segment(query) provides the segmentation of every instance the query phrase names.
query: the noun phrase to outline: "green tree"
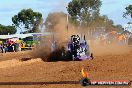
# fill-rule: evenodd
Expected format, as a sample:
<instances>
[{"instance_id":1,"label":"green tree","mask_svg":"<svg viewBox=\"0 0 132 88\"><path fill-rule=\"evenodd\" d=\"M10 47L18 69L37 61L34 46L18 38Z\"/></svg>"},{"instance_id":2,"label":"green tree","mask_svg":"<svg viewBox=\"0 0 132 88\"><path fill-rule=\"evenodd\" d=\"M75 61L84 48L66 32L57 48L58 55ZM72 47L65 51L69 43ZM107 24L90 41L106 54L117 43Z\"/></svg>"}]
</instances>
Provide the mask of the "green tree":
<instances>
[{"instance_id":1,"label":"green tree","mask_svg":"<svg viewBox=\"0 0 132 88\"><path fill-rule=\"evenodd\" d=\"M115 25L116 31L119 32L123 32L123 28L122 25L118 24L119 25Z\"/></svg>"},{"instance_id":2,"label":"green tree","mask_svg":"<svg viewBox=\"0 0 132 88\"><path fill-rule=\"evenodd\" d=\"M101 1L99 0L71 0L73 1L69 2L67 9L67 10L69 14L73 20L73 21L77 21L75 23L77 22L78 23L79 21L80 25L86 26L90 26L88 25L99 16L99 12L101 4Z\"/></svg>"},{"instance_id":3,"label":"green tree","mask_svg":"<svg viewBox=\"0 0 132 88\"><path fill-rule=\"evenodd\" d=\"M8 33L11 34L15 34L17 30L16 30L15 26L5 26L0 24L0 35L7 35Z\"/></svg>"},{"instance_id":4,"label":"green tree","mask_svg":"<svg viewBox=\"0 0 132 88\"><path fill-rule=\"evenodd\" d=\"M121 25L114 25L114 23L112 19L110 19L105 15L97 17L93 22L92 21L91 27L95 29L97 27L98 28L102 28L103 31L105 28L105 32L115 31L120 32L124 31L123 30Z\"/></svg>"},{"instance_id":5,"label":"green tree","mask_svg":"<svg viewBox=\"0 0 132 88\"><path fill-rule=\"evenodd\" d=\"M22 29L23 26L24 28L28 30L25 31L30 32L37 32L40 24L42 20L42 14L38 12L35 12L31 9L25 9L21 10L18 14L13 16L12 18L12 22L13 22L15 26Z\"/></svg>"},{"instance_id":6,"label":"green tree","mask_svg":"<svg viewBox=\"0 0 132 88\"><path fill-rule=\"evenodd\" d=\"M130 5L124 9L126 9L126 12L124 12L123 17L130 16L132 19L132 5Z\"/></svg>"}]
</instances>

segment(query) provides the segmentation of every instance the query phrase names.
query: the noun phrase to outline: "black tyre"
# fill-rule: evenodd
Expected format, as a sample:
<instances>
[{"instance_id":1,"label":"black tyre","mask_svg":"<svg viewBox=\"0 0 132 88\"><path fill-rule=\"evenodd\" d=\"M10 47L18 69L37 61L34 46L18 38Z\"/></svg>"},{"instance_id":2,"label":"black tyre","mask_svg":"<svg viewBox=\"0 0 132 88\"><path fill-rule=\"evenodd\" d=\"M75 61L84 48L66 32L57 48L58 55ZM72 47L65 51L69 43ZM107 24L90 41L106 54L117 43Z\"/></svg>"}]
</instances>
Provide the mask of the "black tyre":
<instances>
[{"instance_id":1,"label":"black tyre","mask_svg":"<svg viewBox=\"0 0 132 88\"><path fill-rule=\"evenodd\" d=\"M91 84L90 79L86 78L82 78L80 81L81 86L87 86Z\"/></svg>"}]
</instances>

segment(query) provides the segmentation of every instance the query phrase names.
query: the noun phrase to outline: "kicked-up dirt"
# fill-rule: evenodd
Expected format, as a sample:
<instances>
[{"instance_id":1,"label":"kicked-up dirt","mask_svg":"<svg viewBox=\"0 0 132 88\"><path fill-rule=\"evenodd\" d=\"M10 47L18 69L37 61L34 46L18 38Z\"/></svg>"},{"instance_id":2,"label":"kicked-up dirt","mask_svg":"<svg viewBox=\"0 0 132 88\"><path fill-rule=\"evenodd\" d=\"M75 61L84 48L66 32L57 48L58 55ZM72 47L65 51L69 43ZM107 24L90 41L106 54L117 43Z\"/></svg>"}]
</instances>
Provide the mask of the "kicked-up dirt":
<instances>
[{"instance_id":1,"label":"kicked-up dirt","mask_svg":"<svg viewBox=\"0 0 132 88\"><path fill-rule=\"evenodd\" d=\"M28 52L24 52L1 54L0 59L1 59L0 66L0 88L83 88L79 83L79 81L82 77L81 72L80 72L83 67L89 74L89 78L93 80L132 80L132 47L119 47L115 46L115 47L108 46L106 47L99 47L93 48L93 52L95 57L93 60L75 61L65 61L49 62L45 62L40 59L42 58L37 58L29 60L23 61L19 59L29 56ZM85 88L132 88L132 85L128 86L91 86Z\"/></svg>"}]
</instances>

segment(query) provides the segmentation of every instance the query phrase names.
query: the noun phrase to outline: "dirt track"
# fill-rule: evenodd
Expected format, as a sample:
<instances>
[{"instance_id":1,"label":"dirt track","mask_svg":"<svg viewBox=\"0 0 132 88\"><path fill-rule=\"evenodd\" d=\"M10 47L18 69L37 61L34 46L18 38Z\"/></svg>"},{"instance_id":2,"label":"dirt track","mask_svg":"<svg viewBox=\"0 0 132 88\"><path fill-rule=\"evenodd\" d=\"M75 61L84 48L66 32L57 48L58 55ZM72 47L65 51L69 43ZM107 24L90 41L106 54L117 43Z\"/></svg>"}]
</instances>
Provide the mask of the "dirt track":
<instances>
[{"instance_id":1,"label":"dirt track","mask_svg":"<svg viewBox=\"0 0 132 88\"><path fill-rule=\"evenodd\" d=\"M25 82L25 84L28 84L30 82L37 82L39 83L41 82L54 83L52 84L34 85L1 85L0 88L45 88L63 88L61 87L68 88L83 88L79 85L81 84L75 84L75 82L79 82L82 76L81 75L80 70L83 68L90 73L89 74L90 79L97 80L122 80L132 80L132 68L131 70L132 64L131 65L132 60L132 56L131 51L132 53L132 48L130 48L130 46L128 51L128 47L124 49L118 47L120 49L118 49L118 53L115 53L117 49L117 47L112 49L114 53L111 52L111 50L109 51L104 48L97 48L100 49L100 52L95 53L95 59L93 60L77 61L61 62L63 61L53 62L44 62L39 58L21 62L21 61L17 59L18 58L24 57L22 56L28 53L24 52L25 53L17 53L8 54L1 56L0 55L0 59L6 59L9 61L1 61L0 64L0 82L19 82L18 84L21 82ZM132 88L132 84L131 86L91 86L87 88ZM101 52L101 50L104 51L104 50L108 52L108 53ZM14 60L12 61L8 59L12 59ZM63 84L63 83L67 82L67 84ZM122 50L124 52L119 52ZM14 58L18 60L15 60L13 58ZM2 67L2 65L6 65ZM13 65L8 65L11 64Z\"/></svg>"}]
</instances>

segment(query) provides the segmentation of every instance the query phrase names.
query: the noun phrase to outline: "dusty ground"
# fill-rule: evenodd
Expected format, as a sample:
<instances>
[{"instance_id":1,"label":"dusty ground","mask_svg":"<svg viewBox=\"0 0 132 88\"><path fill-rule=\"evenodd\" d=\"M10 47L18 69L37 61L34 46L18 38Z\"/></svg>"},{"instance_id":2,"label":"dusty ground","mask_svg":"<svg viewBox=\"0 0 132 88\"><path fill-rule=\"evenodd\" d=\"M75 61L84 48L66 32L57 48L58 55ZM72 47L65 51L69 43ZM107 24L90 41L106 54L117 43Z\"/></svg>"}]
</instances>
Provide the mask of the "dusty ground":
<instances>
[{"instance_id":1,"label":"dusty ground","mask_svg":"<svg viewBox=\"0 0 132 88\"><path fill-rule=\"evenodd\" d=\"M116 47L118 46L112 47L109 46L105 47L99 47L93 48L92 52L94 53L95 57L96 58L92 60L78 61L74 61L64 62L60 61L56 62L44 62L39 58L34 59L26 61L20 62L22 61L18 60L29 55L28 52L10 53L4 54L0 54L0 61L1 59L0 65L0 84L2 84L1 82L4 82L8 84L8 85L0 85L0 88L64 88L83 88L78 83L81 78L82 77L80 72L82 68L83 68L90 73L89 74L90 79L97 80L132 80L132 48L130 47ZM86 88L132 88L132 84L131 86L92 86ZM46 83L42 85L20 85L21 83L26 84L32 84L33 82L36 83L41 84L41 82ZM9 85L9 84L10 82L14 82L14 84L19 84L17 85Z\"/></svg>"}]
</instances>

